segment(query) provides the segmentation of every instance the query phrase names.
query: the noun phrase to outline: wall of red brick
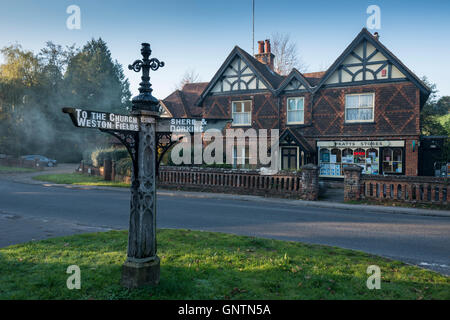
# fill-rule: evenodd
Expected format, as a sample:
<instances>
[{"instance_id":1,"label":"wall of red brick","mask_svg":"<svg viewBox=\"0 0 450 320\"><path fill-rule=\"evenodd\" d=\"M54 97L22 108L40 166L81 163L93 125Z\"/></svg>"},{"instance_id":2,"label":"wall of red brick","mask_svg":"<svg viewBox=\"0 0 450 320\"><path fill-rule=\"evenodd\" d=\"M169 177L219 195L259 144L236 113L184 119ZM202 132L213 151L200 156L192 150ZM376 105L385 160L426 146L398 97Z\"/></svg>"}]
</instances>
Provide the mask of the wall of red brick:
<instances>
[{"instance_id":1,"label":"wall of red brick","mask_svg":"<svg viewBox=\"0 0 450 320\"><path fill-rule=\"evenodd\" d=\"M418 174L418 136L417 139L412 139L406 140L405 145L405 175L408 176L417 176ZM415 146L413 150L413 147L413 141L415 141Z\"/></svg>"},{"instance_id":2,"label":"wall of red brick","mask_svg":"<svg viewBox=\"0 0 450 320\"><path fill-rule=\"evenodd\" d=\"M414 176L418 174L418 155L417 146L420 133L420 93L418 88L412 83L408 81L401 82L330 88L321 88L314 96L307 92L289 93L284 93L277 97L269 93L261 93L245 95L214 95L206 97L203 103L204 117L217 118L231 118L231 102L238 100L251 100L253 104L252 117L252 128L257 129L268 129L279 128L281 132L287 127L291 128L303 136L315 151L317 140L405 140L405 175ZM345 95L355 93L375 93L374 123L345 123ZM288 126L286 122L287 97L305 97L304 108L304 124ZM416 143L416 150L412 151L411 144L414 139ZM278 120L278 103L280 107L280 116Z\"/></svg>"}]
</instances>

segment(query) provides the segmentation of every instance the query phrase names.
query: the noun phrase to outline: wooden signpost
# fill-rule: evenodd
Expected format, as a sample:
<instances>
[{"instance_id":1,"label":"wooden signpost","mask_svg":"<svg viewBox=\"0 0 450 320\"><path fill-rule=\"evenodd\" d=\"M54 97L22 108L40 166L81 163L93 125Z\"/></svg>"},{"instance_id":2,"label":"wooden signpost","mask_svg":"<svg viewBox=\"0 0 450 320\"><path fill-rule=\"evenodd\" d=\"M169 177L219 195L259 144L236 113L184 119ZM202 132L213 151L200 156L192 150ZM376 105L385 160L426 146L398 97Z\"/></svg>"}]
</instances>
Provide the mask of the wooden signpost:
<instances>
[{"instance_id":1,"label":"wooden signpost","mask_svg":"<svg viewBox=\"0 0 450 320\"><path fill-rule=\"evenodd\" d=\"M157 169L162 156L157 157L157 147L162 148L164 154L176 141L172 141L171 135L176 134L202 132L211 128L222 130L230 120L216 119L176 119L160 118L160 107L158 99L152 96L152 91L149 73L150 69L154 71L165 65L156 58L149 58L151 54L150 44L144 42L141 49L143 60L137 60L128 68L137 72L142 72L139 94L132 99L132 109L130 114L126 115L73 108L64 108L63 112L68 113L74 125L78 127L99 129L116 137L125 145L131 157L133 166L131 181L131 190L130 213L127 258L123 266L121 284L128 288L135 288L147 285L158 285L160 277L160 260L157 255L156 236L156 181Z\"/></svg>"}]
</instances>

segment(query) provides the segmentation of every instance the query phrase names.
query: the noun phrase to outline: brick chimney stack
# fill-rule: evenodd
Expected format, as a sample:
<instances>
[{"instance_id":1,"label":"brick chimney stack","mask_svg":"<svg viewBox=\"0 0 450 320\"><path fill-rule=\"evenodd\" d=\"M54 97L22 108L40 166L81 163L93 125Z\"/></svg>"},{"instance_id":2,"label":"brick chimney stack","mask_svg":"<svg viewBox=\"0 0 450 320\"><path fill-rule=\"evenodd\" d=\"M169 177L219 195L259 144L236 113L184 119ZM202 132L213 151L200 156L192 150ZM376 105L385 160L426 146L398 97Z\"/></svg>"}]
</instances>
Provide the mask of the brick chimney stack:
<instances>
[{"instance_id":1,"label":"brick chimney stack","mask_svg":"<svg viewBox=\"0 0 450 320\"><path fill-rule=\"evenodd\" d=\"M271 52L270 40L266 39L265 41L258 41L258 52L259 53L255 54L255 58L260 62L267 65L271 70L274 70L274 60L275 56Z\"/></svg>"},{"instance_id":2,"label":"brick chimney stack","mask_svg":"<svg viewBox=\"0 0 450 320\"><path fill-rule=\"evenodd\" d=\"M264 41L258 41L258 54L260 54L264 53Z\"/></svg>"}]
</instances>

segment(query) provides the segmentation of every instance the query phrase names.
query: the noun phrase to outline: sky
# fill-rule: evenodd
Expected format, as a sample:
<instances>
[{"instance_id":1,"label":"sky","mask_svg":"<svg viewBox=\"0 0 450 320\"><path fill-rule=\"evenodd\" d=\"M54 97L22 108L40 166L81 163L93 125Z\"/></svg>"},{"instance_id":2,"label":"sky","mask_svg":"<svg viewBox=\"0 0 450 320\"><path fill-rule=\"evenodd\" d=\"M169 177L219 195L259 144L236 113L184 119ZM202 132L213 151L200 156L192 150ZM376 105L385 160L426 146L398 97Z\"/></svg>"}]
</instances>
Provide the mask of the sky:
<instances>
[{"instance_id":1,"label":"sky","mask_svg":"<svg viewBox=\"0 0 450 320\"><path fill-rule=\"evenodd\" d=\"M209 82L236 44L252 54L252 0L147 0L143 1L131 0L0 0L0 47L17 43L36 53L49 41L63 45L75 44L81 46L91 39L100 37L107 42L113 57L124 66L125 74L130 80L132 94L136 94L140 80L139 75L127 69L128 65L140 57L140 44L147 41L151 44L153 56L165 62L165 66L150 75L155 97L162 99L173 91L186 71L193 70L200 75L200 80ZM267 39L276 32L290 35L291 40L296 43L301 59L307 66L307 71L312 72L325 70L331 65L362 29L370 15L366 11L369 5L378 5L381 13L381 23L379 31L381 42L388 48L407 66L420 77L425 76L437 86L439 96L450 95L449 61L450 53L450 1L446 0L385 0L366 1L362 0L317 0L313 1L293 0L255 0L255 41ZM80 7L80 29L67 29L66 22L70 15L66 10L71 4Z\"/></svg>"}]
</instances>

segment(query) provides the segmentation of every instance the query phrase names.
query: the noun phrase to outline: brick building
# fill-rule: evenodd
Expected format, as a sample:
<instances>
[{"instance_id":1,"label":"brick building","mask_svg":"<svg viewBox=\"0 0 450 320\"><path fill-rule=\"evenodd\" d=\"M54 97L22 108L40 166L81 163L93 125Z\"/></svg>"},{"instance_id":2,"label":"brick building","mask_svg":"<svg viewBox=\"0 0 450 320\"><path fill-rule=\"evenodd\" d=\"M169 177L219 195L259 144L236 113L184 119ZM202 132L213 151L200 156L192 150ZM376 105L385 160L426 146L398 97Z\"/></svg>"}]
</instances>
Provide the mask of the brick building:
<instances>
[{"instance_id":1,"label":"brick building","mask_svg":"<svg viewBox=\"0 0 450 320\"><path fill-rule=\"evenodd\" d=\"M418 174L418 145L420 137L420 111L430 94L430 89L393 54L381 43L377 34L373 35L364 28L326 71L303 74L294 68L288 76L282 76L273 71L274 59L269 40L258 42L258 52L254 57L237 46L231 52L210 82L188 84L161 101L168 115L174 117L233 118L232 128L280 129L280 169L295 169L306 163L314 163L320 165L320 177L343 177L343 166L349 163L359 164L365 174L390 174L414 176ZM241 161L248 161L248 149L235 150L235 157Z\"/></svg>"}]
</instances>

